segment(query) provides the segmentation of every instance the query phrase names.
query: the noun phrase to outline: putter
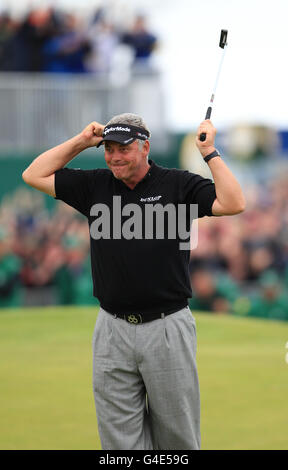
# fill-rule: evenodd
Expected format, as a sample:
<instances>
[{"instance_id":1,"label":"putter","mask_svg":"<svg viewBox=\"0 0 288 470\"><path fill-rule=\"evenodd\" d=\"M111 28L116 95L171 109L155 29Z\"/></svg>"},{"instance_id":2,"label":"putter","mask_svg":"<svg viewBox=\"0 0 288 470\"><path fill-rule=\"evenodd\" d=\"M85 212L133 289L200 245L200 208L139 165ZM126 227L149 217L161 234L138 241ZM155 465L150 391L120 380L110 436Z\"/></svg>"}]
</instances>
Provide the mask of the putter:
<instances>
[{"instance_id":1,"label":"putter","mask_svg":"<svg viewBox=\"0 0 288 470\"><path fill-rule=\"evenodd\" d=\"M225 50L225 46L227 46L227 42L228 30L221 29L221 33L220 38L219 47L223 49L223 52L221 58L220 64L218 70L214 87L207 110L205 117L205 120L210 119L212 111L212 107L215 96L216 90L218 84L220 73L222 66L226 49ZM206 140L206 133L202 133L200 135L200 139L198 139L202 142Z\"/></svg>"}]
</instances>

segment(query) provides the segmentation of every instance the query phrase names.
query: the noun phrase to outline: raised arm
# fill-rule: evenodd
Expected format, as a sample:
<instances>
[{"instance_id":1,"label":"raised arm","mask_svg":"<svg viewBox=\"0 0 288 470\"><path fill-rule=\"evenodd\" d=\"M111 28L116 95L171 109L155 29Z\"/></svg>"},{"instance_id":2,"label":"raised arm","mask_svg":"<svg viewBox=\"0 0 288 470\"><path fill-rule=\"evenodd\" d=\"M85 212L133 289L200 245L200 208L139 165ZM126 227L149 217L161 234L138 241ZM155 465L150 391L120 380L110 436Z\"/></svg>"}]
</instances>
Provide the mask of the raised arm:
<instances>
[{"instance_id":1,"label":"raised arm","mask_svg":"<svg viewBox=\"0 0 288 470\"><path fill-rule=\"evenodd\" d=\"M80 133L72 138L57 146L52 148L38 156L28 167L22 174L23 180L30 186L54 197L56 196L55 189L55 171L64 167L70 161L81 152L87 148L95 146L99 143L102 138L102 134L104 127L103 125L96 122L92 122Z\"/></svg>"},{"instance_id":2,"label":"raised arm","mask_svg":"<svg viewBox=\"0 0 288 470\"><path fill-rule=\"evenodd\" d=\"M221 157L217 156L207 161L214 180L216 193L216 198L212 206L212 213L217 216L224 215L234 215L243 212L245 208L245 198L239 183L231 171L224 162ZM214 139L215 141L216 130L210 120L205 120L199 126L196 139L196 144L203 158L215 151ZM206 140L203 142L199 140L200 134L204 132L206 133Z\"/></svg>"}]
</instances>

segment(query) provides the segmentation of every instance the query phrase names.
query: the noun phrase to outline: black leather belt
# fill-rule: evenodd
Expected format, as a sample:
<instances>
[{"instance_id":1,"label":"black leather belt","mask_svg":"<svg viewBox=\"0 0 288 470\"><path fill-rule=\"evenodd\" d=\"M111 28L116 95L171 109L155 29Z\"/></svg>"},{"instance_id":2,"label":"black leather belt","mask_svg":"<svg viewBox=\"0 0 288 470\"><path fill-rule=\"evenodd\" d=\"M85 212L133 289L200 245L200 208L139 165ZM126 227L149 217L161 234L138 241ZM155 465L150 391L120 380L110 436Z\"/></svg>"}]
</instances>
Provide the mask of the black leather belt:
<instances>
[{"instance_id":1,"label":"black leather belt","mask_svg":"<svg viewBox=\"0 0 288 470\"><path fill-rule=\"evenodd\" d=\"M164 318L169 315L174 313L186 307L187 307L187 303L186 305L178 307L174 309L160 313L149 313L141 314L137 313L129 314L119 314L105 311L110 314L114 316L114 318L120 318L127 321L128 323L133 324L139 324L149 322L158 319Z\"/></svg>"}]
</instances>

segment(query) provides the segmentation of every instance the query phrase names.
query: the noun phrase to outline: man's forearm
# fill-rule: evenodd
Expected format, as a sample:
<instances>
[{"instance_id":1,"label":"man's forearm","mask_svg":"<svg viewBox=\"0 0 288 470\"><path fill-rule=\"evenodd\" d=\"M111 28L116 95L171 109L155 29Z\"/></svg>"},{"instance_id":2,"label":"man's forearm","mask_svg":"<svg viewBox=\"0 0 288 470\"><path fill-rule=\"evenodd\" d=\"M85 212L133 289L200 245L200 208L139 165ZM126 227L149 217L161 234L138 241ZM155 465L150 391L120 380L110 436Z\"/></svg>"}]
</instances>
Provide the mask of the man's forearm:
<instances>
[{"instance_id":1,"label":"man's forearm","mask_svg":"<svg viewBox=\"0 0 288 470\"><path fill-rule=\"evenodd\" d=\"M70 161L81 152L86 148L86 147L80 134L79 134L59 145L43 153L36 158L29 166L24 172L26 177L32 177L43 178L51 175L57 170L62 168Z\"/></svg>"},{"instance_id":2,"label":"man's forearm","mask_svg":"<svg viewBox=\"0 0 288 470\"><path fill-rule=\"evenodd\" d=\"M223 160L219 157L213 157L208 163L210 169L214 180L216 193L217 198L213 204L212 211L214 215L231 215L239 213L243 211L245 207L245 199L240 185L235 177Z\"/></svg>"},{"instance_id":3,"label":"man's forearm","mask_svg":"<svg viewBox=\"0 0 288 470\"><path fill-rule=\"evenodd\" d=\"M245 199L240 185L231 171L219 156L214 156L207 161L214 180L216 193L216 198L212 206L212 215L233 215L242 212L245 208ZM215 151L215 142L216 130L211 121L209 119L202 122L199 127L197 133L196 144L203 158L208 157L211 153ZM205 133L206 137L205 141L200 140L201 133Z\"/></svg>"}]
</instances>

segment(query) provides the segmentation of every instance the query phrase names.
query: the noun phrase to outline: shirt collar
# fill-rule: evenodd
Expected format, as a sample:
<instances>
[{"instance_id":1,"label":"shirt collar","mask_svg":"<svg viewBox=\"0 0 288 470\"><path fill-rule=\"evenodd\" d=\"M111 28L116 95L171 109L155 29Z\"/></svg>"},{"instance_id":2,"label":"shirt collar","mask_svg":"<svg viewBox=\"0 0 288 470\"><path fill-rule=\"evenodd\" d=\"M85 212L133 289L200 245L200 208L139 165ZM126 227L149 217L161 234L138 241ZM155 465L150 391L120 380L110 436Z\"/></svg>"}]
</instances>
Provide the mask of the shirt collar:
<instances>
[{"instance_id":1,"label":"shirt collar","mask_svg":"<svg viewBox=\"0 0 288 470\"><path fill-rule=\"evenodd\" d=\"M153 160L149 159L148 162L150 166L147 172L144 177L140 180L132 191L136 190L136 188L140 188L138 187L150 181L151 181L152 178L157 172L158 167ZM122 187L123 186L128 189L130 189L123 181L119 180L117 180L119 185L120 183Z\"/></svg>"}]
</instances>

